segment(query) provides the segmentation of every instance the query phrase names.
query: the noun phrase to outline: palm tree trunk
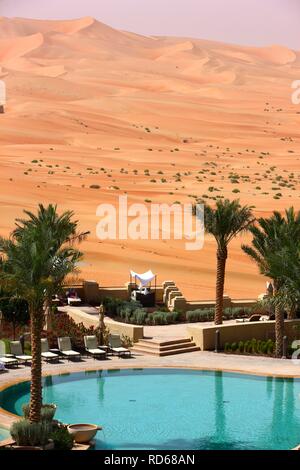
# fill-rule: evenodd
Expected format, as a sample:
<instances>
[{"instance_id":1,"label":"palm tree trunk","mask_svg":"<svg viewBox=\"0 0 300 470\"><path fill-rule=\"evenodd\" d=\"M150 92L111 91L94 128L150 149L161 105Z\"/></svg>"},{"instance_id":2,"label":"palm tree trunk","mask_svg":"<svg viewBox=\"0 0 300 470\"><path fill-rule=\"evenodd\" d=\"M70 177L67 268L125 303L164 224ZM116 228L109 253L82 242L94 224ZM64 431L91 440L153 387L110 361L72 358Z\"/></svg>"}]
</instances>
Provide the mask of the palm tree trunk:
<instances>
[{"instance_id":1,"label":"palm tree trunk","mask_svg":"<svg viewBox=\"0 0 300 470\"><path fill-rule=\"evenodd\" d=\"M32 423L41 421L42 393L42 371L41 348L41 336L43 325L43 314L40 310L40 312L33 312L31 316L31 345L32 349L31 354L32 354L31 375L30 400L30 413L29 418Z\"/></svg>"},{"instance_id":2,"label":"palm tree trunk","mask_svg":"<svg viewBox=\"0 0 300 470\"><path fill-rule=\"evenodd\" d=\"M275 349L275 354L277 358L281 358L283 354L283 348L284 326L284 313L282 309L279 305L275 304L275 338L276 342ZM274 293L275 297L278 292L278 282L277 284L275 280L274 285Z\"/></svg>"},{"instance_id":3,"label":"palm tree trunk","mask_svg":"<svg viewBox=\"0 0 300 470\"><path fill-rule=\"evenodd\" d=\"M227 249L222 250L218 247L217 254L217 266L216 289L216 294L215 317L215 325L219 325L223 323L223 300L224 292L225 276L225 272L227 256Z\"/></svg>"}]
</instances>

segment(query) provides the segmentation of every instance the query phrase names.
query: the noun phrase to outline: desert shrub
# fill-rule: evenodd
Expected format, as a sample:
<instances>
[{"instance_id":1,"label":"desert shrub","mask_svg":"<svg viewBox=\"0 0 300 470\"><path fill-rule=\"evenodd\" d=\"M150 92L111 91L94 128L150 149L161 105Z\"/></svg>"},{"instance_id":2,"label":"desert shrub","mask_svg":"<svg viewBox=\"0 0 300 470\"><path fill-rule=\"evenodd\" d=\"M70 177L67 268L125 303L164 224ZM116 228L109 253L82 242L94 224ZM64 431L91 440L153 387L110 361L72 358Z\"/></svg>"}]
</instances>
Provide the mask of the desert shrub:
<instances>
[{"instance_id":1,"label":"desert shrub","mask_svg":"<svg viewBox=\"0 0 300 470\"><path fill-rule=\"evenodd\" d=\"M161 325L166 324L166 314L162 312L154 312L153 315L153 324L156 325Z\"/></svg>"},{"instance_id":2,"label":"desert shrub","mask_svg":"<svg viewBox=\"0 0 300 470\"><path fill-rule=\"evenodd\" d=\"M267 343L267 353L268 355L272 355L274 354L275 344L272 340L268 340Z\"/></svg>"},{"instance_id":3,"label":"desert shrub","mask_svg":"<svg viewBox=\"0 0 300 470\"><path fill-rule=\"evenodd\" d=\"M262 341L261 340L257 340L256 351L257 353L261 353L261 345Z\"/></svg>"},{"instance_id":4,"label":"desert shrub","mask_svg":"<svg viewBox=\"0 0 300 470\"><path fill-rule=\"evenodd\" d=\"M186 312L186 321L189 322L197 322L212 321L214 318L214 310L212 309L206 309L200 310L202 309L199 309L195 310Z\"/></svg>"},{"instance_id":5,"label":"desert shrub","mask_svg":"<svg viewBox=\"0 0 300 470\"><path fill-rule=\"evenodd\" d=\"M56 405L54 404L43 404L41 410L41 420L44 421L52 422L53 419L56 411ZM27 403L22 406L23 415L25 419L29 419L30 405Z\"/></svg>"},{"instance_id":6,"label":"desert shrub","mask_svg":"<svg viewBox=\"0 0 300 470\"><path fill-rule=\"evenodd\" d=\"M70 450L73 448L74 442L74 438L69 432L66 426L61 426L59 427L55 427L51 434L50 435L50 439L52 439L54 444L54 449L57 450Z\"/></svg>"},{"instance_id":7,"label":"desert shrub","mask_svg":"<svg viewBox=\"0 0 300 470\"><path fill-rule=\"evenodd\" d=\"M131 338L125 335L122 335L121 338L122 343L123 347L128 348L129 348L133 346L133 342Z\"/></svg>"},{"instance_id":8,"label":"desert shrub","mask_svg":"<svg viewBox=\"0 0 300 470\"><path fill-rule=\"evenodd\" d=\"M117 298L107 297L103 299L103 304L105 308L106 314L110 316L114 316L119 314L120 312L121 307L122 307L127 303L122 300Z\"/></svg>"},{"instance_id":9,"label":"desert shrub","mask_svg":"<svg viewBox=\"0 0 300 470\"><path fill-rule=\"evenodd\" d=\"M13 331L13 337L15 340L17 326L23 326L28 324L30 319L28 305L27 301L23 299L15 297L2 297L0 300L0 309L2 313L3 319L8 322L11 323Z\"/></svg>"},{"instance_id":10,"label":"desert shrub","mask_svg":"<svg viewBox=\"0 0 300 470\"><path fill-rule=\"evenodd\" d=\"M144 309L140 308L138 308L134 310L130 319L131 323L132 323L139 325L143 325L145 322L146 317L147 319L147 313Z\"/></svg>"},{"instance_id":11,"label":"desert shrub","mask_svg":"<svg viewBox=\"0 0 300 470\"><path fill-rule=\"evenodd\" d=\"M166 315L166 320L168 324L171 324L176 323L180 321L181 315L179 312L167 312Z\"/></svg>"},{"instance_id":12,"label":"desert shrub","mask_svg":"<svg viewBox=\"0 0 300 470\"><path fill-rule=\"evenodd\" d=\"M38 423L30 423L30 421L26 419L22 419L12 424L10 431L12 438L16 441L17 445L22 446L43 446L48 443L52 430L52 424L47 421L42 421Z\"/></svg>"},{"instance_id":13,"label":"desert shrub","mask_svg":"<svg viewBox=\"0 0 300 470\"><path fill-rule=\"evenodd\" d=\"M257 353L257 341L254 337L251 341L251 352L253 353Z\"/></svg>"},{"instance_id":14,"label":"desert shrub","mask_svg":"<svg viewBox=\"0 0 300 470\"><path fill-rule=\"evenodd\" d=\"M70 337L72 344L74 348L83 351L85 350L83 337L86 335L96 335L99 339L98 333L100 331L92 326L88 328L82 323L77 323L70 317L65 313L60 312L59 314L53 315L52 320L52 331L47 333L47 336L49 343L50 348L54 348L57 347L57 338L66 336Z\"/></svg>"}]
</instances>

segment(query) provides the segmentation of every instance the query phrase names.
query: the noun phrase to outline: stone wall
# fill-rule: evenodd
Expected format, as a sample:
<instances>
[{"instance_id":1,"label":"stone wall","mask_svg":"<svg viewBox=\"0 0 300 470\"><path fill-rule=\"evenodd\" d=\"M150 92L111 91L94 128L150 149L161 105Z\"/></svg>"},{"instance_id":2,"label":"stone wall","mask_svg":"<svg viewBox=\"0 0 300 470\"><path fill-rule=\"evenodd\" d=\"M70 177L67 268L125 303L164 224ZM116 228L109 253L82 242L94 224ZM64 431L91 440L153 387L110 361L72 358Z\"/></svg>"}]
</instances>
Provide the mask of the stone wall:
<instances>
[{"instance_id":1,"label":"stone wall","mask_svg":"<svg viewBox=\"0 0 300 470\"><path fill-rule=\"evenodd\" d=\"M254 339L261 340L275 339L275 321L260 321L258 322L232 323L215 326L206 326L196 325L187 327L188 334L201 350L215 350L215 336L216 330L220 330L220 345L222 350L226 342L230 343ZM285 335L287 335L290 342L291 342L295 339L300 339L300 320L285 320ZM299 331L295 329L295 326L299 327Z\"/></svg>"}]
</instances>

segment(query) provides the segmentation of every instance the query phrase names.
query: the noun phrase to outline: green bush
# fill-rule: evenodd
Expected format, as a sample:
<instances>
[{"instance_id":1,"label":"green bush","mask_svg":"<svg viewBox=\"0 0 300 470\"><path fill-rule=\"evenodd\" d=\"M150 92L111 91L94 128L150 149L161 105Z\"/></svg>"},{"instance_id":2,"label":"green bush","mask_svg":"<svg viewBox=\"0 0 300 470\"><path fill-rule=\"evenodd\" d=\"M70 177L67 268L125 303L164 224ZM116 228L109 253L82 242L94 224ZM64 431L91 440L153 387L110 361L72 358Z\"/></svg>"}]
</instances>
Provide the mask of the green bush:
<instances>
[{"instance_id":1,"label":"green bush","mask_svg":"<svg viewBox=\"0 0 300 470\"><path fill-rule=\"evenodd\" d=\"M132 323L139 325L143 325L145 322L146 317L147 319L147 313L144 309L140 308L134 310L131 317L130 318L131 323Z\"/></svg>"},{"instance_id":2,"label":"green bush","mask_svg":"<svg viewBox=\"0 0 300 470\"><path fill-rule=\"evenodd\" d=\"M166 324L166 314L163 312L154 312L153 317L153 321L154 325L161 325Z\"/></svg>"},{"instance_id":3,"label":"green bush","mask_svg":"<svg viewBox=\"0 0 300 470\"><path fill-rule=\"evenodd\" d=\"M238 344L235 342L234 341L231 345L231 349L233 353L234 352L237 351L238 347Z\"/></svg>"},{"instance_id":4,"label":"green bush","mask_svg":"<svg viewBox=\"0 0 300 470\"><path fill-rule=\"evenodd\" d=\"M189 322L199 322L212 321L214 318L214 309L197 309L195 310L186 312L186 321Z\"/></svg>"},{"instance_id":5,"label":"green bush","mask_svg":"<svg viewBox=\"0 0 300 470\"><path fill-rule=\"evenodd\" d=\"M173 312L167 312L166 315L166 320L168 324L172 324L176 323L180 321L181 315L179 312L175 312L175 311Z\"/></svg>"},{"instance_id":6,"label":"green bush","mask_svg":"<svg viewBox=\"0 0 300 470\"><path fill-rule=\"evenodd\" d=\"M224 346L224 351L227 352L231 352L231 347L230 343L226 342Z\"/></svg>"},{"instance_id":7,"label":"green bush","mask_svg":"<svg viewBox=\"0 0 300 470\"><path fill-rule=\"evenodd\" d=\"M107 297L103 299L103 304L105 308L107 315L112 316L118 315L121 308L122 307L123 307L126 302L117 298Z\"/></svg>"},{"instance_id":8,"label":"green bush","mask_svg":"<svg viewBox=\"0 0 300 470\"><path fill-rule=\"evenodd\" d=\"M275 348L275 344L272 340L268 340L267 343L267 354L269 355L273 355L274 353Z\"/></svg>"},{"instance_id":9,"label":"green bush","mask_svg":"<svg viewBox=\"0 0 300 470\"><path fill-rule=\"evenodd\" d=\"M54 404L43 404L41 410L41 420L44 421L52 422L53 419L56 411L56 405ZM27 404L23 404L22 408L24 419L29 419L30 406L27 402Z\"/></svg>"},{"instance_id":10,"label":"green bush","mask_svg":"<svg viewBox=\"0 0 300 470\"><path fill-rule=\"evenodd\" d=\"M63 426L61 427L56 427L50 435L50 439L52 439L54 443L54 449L57 450L71 450L73 447L74 443L74 439L72 435L68 431L67 427Z\"/></svg>"},{"instance_id":11,"label":"green bush","mask_svg":"<svg viewBox=\"0 0 300 470\"><path fill-rule=\"evenodd\" d=\"M243 341L239 341L238 346L238 348L239 352L244 352L244 343Z\"/></svg>"},{"instance_id":12,"label":"green bush","mask_svg":"<svg viewBox=\"0 0 300 470\"><path fill-rule=\"evenodd\" d=\"M12 437L16 442L18 446L43 446L47 444L49 440L52 430L52 424L48 421L42 421L38 423L30 423L30 421L26 419L22 419L12 424L10 431Z\"/></svg>"}]
</instances>

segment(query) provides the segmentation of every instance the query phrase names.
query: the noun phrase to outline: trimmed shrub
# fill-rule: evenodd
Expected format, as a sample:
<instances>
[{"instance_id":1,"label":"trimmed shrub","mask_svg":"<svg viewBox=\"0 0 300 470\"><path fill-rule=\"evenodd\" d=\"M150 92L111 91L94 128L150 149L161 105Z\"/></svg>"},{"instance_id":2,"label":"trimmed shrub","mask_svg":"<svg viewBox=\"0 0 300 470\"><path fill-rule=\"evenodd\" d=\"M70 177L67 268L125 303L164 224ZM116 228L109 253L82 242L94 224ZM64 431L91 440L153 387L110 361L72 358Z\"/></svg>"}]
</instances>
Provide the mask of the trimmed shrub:
<instances>
[{"instance_id":1,"label":"trimmed shrub","mask_svg":"<svg viewBox=\"0 0 300 470\"><path fill-rule=\"evenodd\" d=\"M214 318L214 309L206 309L200 310L202 309L196 309L198 310L190 311L186 312L186 321L189 322L199 322L212 321Z\"/></svg>"},{"instance_id":2,"label":"trimmed shrub","mask_svg":"<svg viewBox=\"0 0 300 470\"><path fill-rule=\"evenodd\" d=\"M52 430L52 424L47 421L42 421L38 423L30 423L30 421L26 419L22 419L14 423L13 423L10 429L10 433L12 437L16 442L18 446L43 446L47 444L49 440Z\"/></svg>"},{"instance_id":3,"label":"trimmed shrub","mask_svg":"<svg viewBox=\"0 0 300 470\"><path fill-rule=\"evenodd\" d=\"M54 404L43 404L41 410L41 420L44 421L52 422L53 419L56 411L56 405ZM25 419L29 419L30 405L27 403L22 406L23 415Z\"/></svg>"},{"instance_id":4,"label":"trimmed shrub","mask_svg":"<svg viewBox=\"0 0 300 470\"><path fill-rule=\"evenodd\" d=\"M55 450L70 450L73 448L74 442L74 438L69 432L67 428L68 427L63 426L61 427L57 427L50 435L50 439L52 439L54 443L54 446Z\"/></svg>"},{"instance_id":5,"label":"trimmed shrub","mask_svg":"<svg viewBox=\"0 0 300 470\"><path fill-rule=\"evenodd\" d=\"M166 314L162 312L154 312L153 317L153 321L154 325L161 325L166 324Z\"/></svg>"}]
</instances>

